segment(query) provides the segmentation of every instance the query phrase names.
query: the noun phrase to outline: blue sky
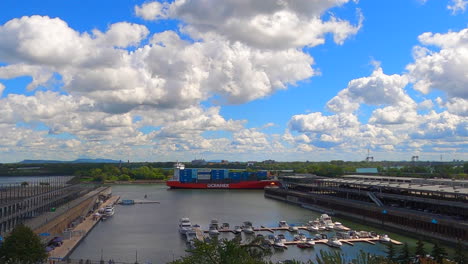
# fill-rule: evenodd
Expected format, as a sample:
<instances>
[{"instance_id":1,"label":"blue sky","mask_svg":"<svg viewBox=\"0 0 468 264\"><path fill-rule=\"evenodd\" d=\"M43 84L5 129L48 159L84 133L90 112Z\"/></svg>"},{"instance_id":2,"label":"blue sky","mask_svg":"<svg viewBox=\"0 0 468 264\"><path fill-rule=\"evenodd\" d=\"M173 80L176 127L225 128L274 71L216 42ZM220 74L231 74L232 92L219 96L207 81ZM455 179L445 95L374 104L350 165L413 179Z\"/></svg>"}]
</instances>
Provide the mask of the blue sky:
<instances>
[{"instance_id":1,"label":"blue sky","mask_svg":"<svg viewBox=\"0 0 468 264\"><path fill-rule=\"evenodd\" d=\"M368 148L376 160L407 160L418 154L421 160L468 160L468 20L466 0L410 0L238 1L177 0L173 1L19 1L5 0L0 3L0 157L0 162L13 162L25 159L52 159L71 160L79 157L106 158L141 161L190 160L194 158L240 160L364 160Z\"/></svg>"}]
</instances>

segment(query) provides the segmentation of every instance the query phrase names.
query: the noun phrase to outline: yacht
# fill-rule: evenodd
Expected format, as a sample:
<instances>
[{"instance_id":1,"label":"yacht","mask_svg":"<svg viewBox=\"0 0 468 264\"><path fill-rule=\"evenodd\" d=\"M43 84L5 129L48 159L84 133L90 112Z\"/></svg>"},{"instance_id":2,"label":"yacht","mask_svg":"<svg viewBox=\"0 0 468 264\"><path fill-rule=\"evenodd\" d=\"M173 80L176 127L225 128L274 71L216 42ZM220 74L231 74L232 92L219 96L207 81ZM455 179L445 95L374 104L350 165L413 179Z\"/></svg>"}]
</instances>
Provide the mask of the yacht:
<instances>
[{"instance_id":1,"label":"yacht","mask_svg":"<svg viewBox=\"0 0 468 264\"><path fill-rule=\"evenodd\" d=\"M344 231L348 230L347 228L343 226L340 222L335 222L334 225L333 229L334 228L336 230L340 231Z\"/></svg>"},{"instance_id":2,"label":"yacht","mask_svg":"<svg viewBox=\"0 0 468 264\"><path fill-rule=\"evenodd\" d=\"M209 230L208 232L210 236L215 236L219 235L219 232L216 225L210 225Z\"/></svg>"},{"instance_id":3,"label":"yacht","mask_svg":"<svg viewBox=\"0 0 468 264\"><path fill-rule=\"evenodd\" d=\"M319 231L319 226L315 225L308 225L307 228L307 230L311 232L315 232Z\"/></svg>"},{"instance_id":4,"label":"yacht","mask_svg":"<svg viewBox=\"0 0 468 264\"><path fill-rule=\"evenodd\" d=\"M334 225L332 221L331 217L326 214L323 214L321 215L319 220L322 225L328 230L333 229Z\"/></svg>"},{"instance_id":5,"label":"yacht","mask_svg":"<svg viewBox=\"0 0 468 264\"><path fill-rule=\"evenodd\" d=\"M340 248L342 245L342 243L335 237L331 237L333 238L328 239L327 244L328 245L332 247Z\"/></svg>"},{"instance_id":6,"label":"yacht","mask_svg":"<svg viewBox=\"0 0 468 264\"><path fill-rule=\"evenodd\" d=\"M292 232L298 232L298 227L294 226L289 226L289 231Z\"/></svg>"},{"instance_id":7,"label":"yacht","mask_svg":"<svg viewBox=\"0 0 468 264\"><path fill-rule=\"evenodd\" d=\"M268 241L270 245L273 245L275 241L275 239L276 239L278 238L273 235L271 233L269 236L268 234L266 241Z\"/></svg>"},{"instance_id":8,"label":"yacht","mask_svg":"<svg viewBox=\"0 0 468 264\"><path fill-rule=\"evenodd\" d=\"M104 212L104 214L108 217L113 216L115 212L114 207L110 206L106 206Z\"/></svg>"},{"instance_id":9,"label":"yacht","mask_svg":"<svg viewBox=\"0 0 468 264\"><path fill-rule=\"evenodd\" d=\"M286 221L279 221L279 227L286 228L290 227L289 226Z\"/></svg>"},{"instance_id":10,"label":"yacht","mask_svg":"<svg viewBox=\"0 0 468 264\"><path fill-rule=\"evenodd\" d=\"M305 242L301 242L297 244L297 247L302 248L311 248L314 246Z\"/></svg>"},{"instance_id":11,"label":"yacht","mask_svg":"<svg viewBox=\"0 0 468 264\"><path fill-rule=\"evenodd\" d=\"M229 223L223 223L220 228L222 230L229 230L230 228L230 227Z\"/></svg>"},{"instance_id":12,"label":"yacht","mask_svg":"<svg viewBox=\"0 0 468 264\"><path fill-rule=\"evenodd\" d=\"M235 234L241 234L242 230L243 229L239 226L235 226L233 232Z\"/></svg>"},{"instance_id":13,"label":"yacht","mask_svg":"<svg viewBox=\"0 0 468 264\"><path fill-rule=\"evenodd\" d=\"M185 233L186 241L189 243L197 239L197 236L195 231L193 230L189 230L191 231L188 231Z\"/></svg>"},{"instance_id":14,"label":"yacht","mask_svg":"<svg viewBox=\"0 0 468 264\"><path fill-rule=\"evenodd\" d=\"M252 223L248 221L244 222L244 225L242 231L247 234L251 234L255 233L252 226Z\"/></svg>"},{"instance_id":15,"label":"yacht","mask_svg":"<svg viewBox=\"0 0 468 264\"><path fill-rule=\"evenodd\" d=\"M212 219L210 223L210 226L214 226L217 230L219 227L219 221L216 219Z\"/></svg>"},{"instance_id":16,"label":"yacht","mask_svg":"<svg viewBox=\"0 0 468 264\"><path fill-rule=\"evenodd\" d=\"M192 226L189 218L181 218L179 221L179 232L184 235L189 231L193 230L192 229Z\"/></svg>"}]
</instances>

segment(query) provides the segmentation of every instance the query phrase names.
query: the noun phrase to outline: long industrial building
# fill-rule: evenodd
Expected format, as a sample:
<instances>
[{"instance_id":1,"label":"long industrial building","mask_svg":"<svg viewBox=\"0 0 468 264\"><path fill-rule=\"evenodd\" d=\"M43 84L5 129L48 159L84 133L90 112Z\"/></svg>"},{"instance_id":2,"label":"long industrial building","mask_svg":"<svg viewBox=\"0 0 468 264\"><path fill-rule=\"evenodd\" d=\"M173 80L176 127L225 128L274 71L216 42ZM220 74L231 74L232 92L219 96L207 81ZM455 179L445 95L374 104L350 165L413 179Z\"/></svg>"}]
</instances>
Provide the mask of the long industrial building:
<instances>
[{"instance_id":1,"label":"long industrial building","mask_svg":"<svg viewBox=\"0 0 468 264\"><path fill-rule=\"evenodd\" d=\"M376 176L352 175L336 178L328 178L309 175L282 176L283 188L270 188L265 191L265 196L286 201L307 207L374 224L380 226L409 232L421 236L439 239L448 242L456 243L458 239L468 246L468 180L430 179Z\"/></svg>"},{"instance_id":2,"label":"long industrial building","mask_svg":"<svg viewBox=\"0 0 468 264\"><path fill-rule=\"evenodd\" d=\"M33 182L26 182L0 185L0 236L4 236L10 232L15 226L21 223L27 225L37 232L46 232L61 233L66 226L72 221L86 213L95 206L96 200L101 193L103 188L94 185L72 184L67 183L70 177L55 177L53 178L47 178Z\"/></svg>"}]
</instances>

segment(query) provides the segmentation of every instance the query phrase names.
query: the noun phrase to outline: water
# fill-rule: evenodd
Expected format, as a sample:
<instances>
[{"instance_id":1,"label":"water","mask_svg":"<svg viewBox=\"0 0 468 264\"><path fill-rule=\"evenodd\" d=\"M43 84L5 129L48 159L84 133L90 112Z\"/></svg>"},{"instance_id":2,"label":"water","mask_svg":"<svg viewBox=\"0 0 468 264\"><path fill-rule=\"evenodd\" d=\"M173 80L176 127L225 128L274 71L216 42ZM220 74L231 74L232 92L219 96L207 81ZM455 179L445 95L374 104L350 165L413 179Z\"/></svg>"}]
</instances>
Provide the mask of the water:
<instances>
[{"instance_id":1,"label":"water","mask_svg":"<svg viewBox=\"0 0 468 264\"><path fill-rule=\"evenodd\" d=\"M178 232L178 220L183 217L190 217L192 224L199 224L206 230L212 218L217 218L220 223L227 222L232 226L241 225L243 221L252 221L255 226L277 226L279 220L285 220L291 224L301 224L319 217L319 213L275 200L264 198L262 190L169 190L163 185L119 185L112 187L114 195L120 195L122 199L143 199L146 193L148 200L160 201L160 204L142 204L130 206L117 206L115 215L104 222L100 222L88 235L71 255L71 259L85 259L100 260L102 251L104 260L112 258L116 261L129 262L134 262L137 254L139 262L150 261L154 263L165 263L185 255L186 244ZM377 254L385 255L385 245L379 243L372 245L365 243L355 243L355 246L345 245L340 249L332 249L325 245L316 245L314 249L300 249L295 246L289 246L289 249L275 253L271 260L294 259L305 261L310 259L321 250L339 250L349 257L354 257L360 249ZM339 221L349 227L359 230L373 230L383 234L384 231L360 225L343 219L333 218L334 221ZM414 245L414 239L385 232L395 239L408 242ZM221 237L233 238L234 234L222 234ZM293 239L288 232L284 232L289 241ZM308 236L314 234L305 231ZM265 236L271 233L265 232Z\"/></svg>"}]
</instances>

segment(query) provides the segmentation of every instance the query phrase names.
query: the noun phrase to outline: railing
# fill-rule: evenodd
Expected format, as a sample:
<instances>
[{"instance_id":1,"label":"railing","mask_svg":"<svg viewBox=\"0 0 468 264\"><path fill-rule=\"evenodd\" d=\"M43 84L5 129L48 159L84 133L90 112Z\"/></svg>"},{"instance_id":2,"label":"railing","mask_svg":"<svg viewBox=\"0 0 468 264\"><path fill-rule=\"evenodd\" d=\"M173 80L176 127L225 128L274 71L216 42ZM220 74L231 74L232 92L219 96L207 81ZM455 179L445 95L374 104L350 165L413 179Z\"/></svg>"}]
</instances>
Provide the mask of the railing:
<instances>
[{"instance_id":1,"label":"railing","mask_svg":"<svg viewBox=\"0 0 468 264\"><path fill-rule=\"evenodd\" d=\"M375 203L380 207L382 207L385 205L374 195L375 194L371 192L367 192L367 194L371 200Z\"/></svg>"}]
</instances>

